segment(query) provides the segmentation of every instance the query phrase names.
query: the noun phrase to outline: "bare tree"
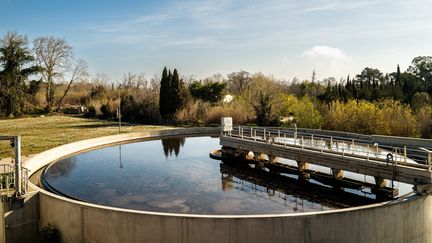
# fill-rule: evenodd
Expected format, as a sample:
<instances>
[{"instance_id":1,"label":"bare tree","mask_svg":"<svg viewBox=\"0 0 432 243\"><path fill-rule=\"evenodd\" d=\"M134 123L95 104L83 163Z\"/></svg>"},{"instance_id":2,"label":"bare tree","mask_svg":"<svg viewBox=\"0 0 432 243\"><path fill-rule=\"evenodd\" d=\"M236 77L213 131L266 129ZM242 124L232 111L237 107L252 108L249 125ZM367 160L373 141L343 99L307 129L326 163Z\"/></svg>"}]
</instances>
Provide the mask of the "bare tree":
<instances>
[{"instance_id":1,"label":"bare tree","mask_svg":"<svg viewBox=\"0 0 432 243\"><path fill-rule=\"evenodd\" d=\"M74 67L72 68L71 77L69 81L68 85L63 95L59 101L57 107L56 111L60 111L61 108L63 104L64 99L69 91L71 86L73 82L79 79L81 79L88 76L88 70L87 72L88 67L87 63L84 60L80 59L74 64Z\"/></svg>"},{"instance_id":2,"label":"bare tree","mask_svg":"<svg viewBox=\"0 0 432 243\"><path fill-rule=\"evenodd\" d=\"M54 80L63 76L70 66L71 61L72 57L72 47L63 39L51 37L39 37L34 40L33 45L33 49L38 63L44 70L42 73L43 77L47 84L46 93L46 109L49 113L51 111L54 104Z\"/></svg>"},{"instance_id":3,"label":"bare tree","mask_svg":"<svg viewBox=\"0 0 432 243\"><path fill-rule=\"evenodd\" d=\"M158 94L159 94L160 86L160 81L161 77L159 75L155 74L154 75L150 80L150 90L151 88L152 92L154 92Z\"/></svg>"},{"instance_id":4,"label":"bare tree","mask_svg":"<svg viewBox=\"0 0 432 243\"><path fill-rule=\"evenodd\" d=\"M227 75L228 77L228 90L232 93L236 95L239 95L243 93L249 86L252 81L252 75L249 73L245 71L242 71L238 72L234 72Z\"/></svg>"},{"instance_id":5,"label":"bare tree","mask_svg":"<svg viewBox=\"0 0 432 243\"><path fill-rule=\"evenodd\" d=\"M108 86L110 82L111 84L111 77L108 75L104 73L97 73L92 79L92 83L97 84L95 85Z\"/></svg>"}]
</instances>

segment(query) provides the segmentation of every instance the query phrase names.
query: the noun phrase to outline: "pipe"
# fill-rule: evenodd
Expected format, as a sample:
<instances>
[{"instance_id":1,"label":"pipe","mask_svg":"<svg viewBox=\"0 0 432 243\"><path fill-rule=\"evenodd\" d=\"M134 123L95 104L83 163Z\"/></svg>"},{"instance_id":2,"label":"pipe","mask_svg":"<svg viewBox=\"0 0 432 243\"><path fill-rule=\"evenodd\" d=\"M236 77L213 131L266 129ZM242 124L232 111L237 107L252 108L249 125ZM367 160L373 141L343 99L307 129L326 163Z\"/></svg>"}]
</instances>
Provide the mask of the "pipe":
<instances>
[{"instance_id":1,"label":"pipe","mask_svg":"<svg viewBox=\"0 0 432 243\"><path fill-rule=\"evenodd\" d=\"M20 197L23 195L22 186L22 176L21 172L22 168L21 161L21 155L20 136L18 135L19 136L14 136L13 140L14 142L15 166L15 176L14 180L15 188L15 196L19 198Z\"/></svg>"}]
</instances>

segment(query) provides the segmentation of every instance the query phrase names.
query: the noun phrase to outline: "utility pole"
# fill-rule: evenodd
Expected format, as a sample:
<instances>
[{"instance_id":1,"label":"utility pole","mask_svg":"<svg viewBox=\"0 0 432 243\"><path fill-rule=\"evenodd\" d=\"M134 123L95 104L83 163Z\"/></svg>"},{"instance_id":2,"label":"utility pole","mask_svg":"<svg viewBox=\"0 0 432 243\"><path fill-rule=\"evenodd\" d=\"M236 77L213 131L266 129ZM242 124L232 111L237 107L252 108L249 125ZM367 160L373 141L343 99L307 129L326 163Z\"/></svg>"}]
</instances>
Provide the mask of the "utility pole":
<instances>
[{"instance_id":1,"label":"utility pole","mask_svg":"<svg viewBox=\"0 0 432 243\"><path fill-rule=\"evenodd\" d=\"M119 92L119 100L118 113L118 117L119 129L119 133L121 133L121 97Z\"/></svg>"}]
</instances>

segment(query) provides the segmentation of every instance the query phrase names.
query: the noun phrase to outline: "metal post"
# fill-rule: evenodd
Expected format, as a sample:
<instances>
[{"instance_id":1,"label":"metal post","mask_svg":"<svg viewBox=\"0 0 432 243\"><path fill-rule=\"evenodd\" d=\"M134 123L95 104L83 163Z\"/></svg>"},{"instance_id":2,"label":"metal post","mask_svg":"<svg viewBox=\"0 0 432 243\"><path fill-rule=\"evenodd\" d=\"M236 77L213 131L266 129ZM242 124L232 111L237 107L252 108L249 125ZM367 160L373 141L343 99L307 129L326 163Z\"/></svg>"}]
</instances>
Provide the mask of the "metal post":
<instances>
[{"instance_id":1,"label":"metal post","mask_svg":"<svg viewBox=\"0 0 432 243\"><path fill-rule=\"evenodd\" d=\"M379 146L377 143L376 150L376 157L379 157Z\"/></svg>"},{"instance_id":2,"label":"metal post","mask_svg":"<svg viewBox=\"0 0 432 243\"><path fill-rule=\"evenodd\" d=\"M266 140L266 131L264 127L263 132L263 139Z\"/></svg>"},{"instance_id":3,"label":"metal post","mask_svg":"<svg viewBox=\"0 0 432 243\"><path fill-rule=\"evenodd\" d=\"M284 144L286 148L287 145L286 134L284 132Z\"/></svg>"},{"instance_id":4,"label":"metal post","mask_svg":"<svg viewBox=\"0 0 432 243\"><path fill-rule=\"evenodd\" d=\"M323 143L323 139L321 137L321 146L320 144L321 148L321 154L323 151L323 146L324 148Z\"/></svg>"},{"instance_id":5,"label":"metal post","mask_svg":"<svg viewBox=\"0 0 432 243\"><path fill-rule=\"evenodd\" d=\"M119 127L119 133L121 133L121 97L119 94L119 106L118 110L119 108L118 113Z\"/></svg>"},{"instance_id":6,"label":"metal post","mask_svg":"<svg viewBox=\"0 0 432 243\"><path fill-rule=\"evenodd\" d=\"M369 162L369 143L367 146L367 159Z\"/></svg>"},{"instance_id":7,"label":"metal post","mask_svg":"<svg viewBox=\"0 0 432 243\"><path fill-rule=\"evenodd\" d=\"M404 147L404 161L406 164L407 160L407 150L405 145Z\"/></svg>"},{"instance_id":8,"label":"metal post","mask_svg":"<svg viewBox=\"0 0 432 243\"><path fill-rule=\"evenodd\" d=\"M15 162L15 176L14 180L15 186L15 194L18 198L19 197L23 195L22 188L22 183L21 164L21 155L20 140L20 136L18 135L19 136L14 136L13 140L14 144Z\"/></svg>"},{"instance_id":9,"label":"metal post","mask_svg":"<svg viewBox=\"0 0 432 243\"><path fill-rule=\"evenodd\" d=\"M303 149L304 145L304 139L302 135L301 140L301 144L302 144L301 148Z\"/></svg>"},{"instance_id":10,"label":"metal post","mask_svg":"<svg viewBox=\"0 0 432 243\"><path fill-rule=\"evenodd\" d=\"M345 154L345 144L343 141L342 145L343 157Z\"/></svg>"}]
</instances>

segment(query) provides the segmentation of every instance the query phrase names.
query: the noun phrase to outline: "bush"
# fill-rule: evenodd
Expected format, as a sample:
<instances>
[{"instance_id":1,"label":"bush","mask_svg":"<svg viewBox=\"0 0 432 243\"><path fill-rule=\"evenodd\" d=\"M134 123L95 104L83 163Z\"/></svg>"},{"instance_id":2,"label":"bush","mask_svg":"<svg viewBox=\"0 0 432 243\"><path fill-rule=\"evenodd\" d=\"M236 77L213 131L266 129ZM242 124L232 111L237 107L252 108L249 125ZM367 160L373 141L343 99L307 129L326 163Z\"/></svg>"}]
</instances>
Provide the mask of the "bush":
<instances>
[{"instance_id":1,"label":"bush","mask_svg":"<svg viewBox=\"0 0 432 243\"><path fill-rule=\"evenodd\" d=\"M302 97L301 99L297 99L294 95L288 95L284 100L281 115L286 116L293 115L296 123L299 127L306 128L321 128L321 116L319 111L315 107L311 99L307 96Z\"/></svg>"},{"instance_id":2,"label":"bush","mask_svg":"<svg viewBox=\"0 0 432 243\"><path fill-rule=\"evenodd\" d=\"M221 117L233 117L233 124L246 124L250 122L254 119L254 112L251 107L246 104L246 103L239 100L236 100L230 103L218 106L211 107L207 112L205 119L205 123L208 125L213 124L221 124Z\"/></svg>"},{"instance_id":3,"label":"bush","mask_svg":"<svg viewBox=\"0 0 432 243\"><path fill-rule=\"evenodd\" d=\"M360 133L365 134L379 134L390 135L390 129L385 119L384 114L376 104L366 101L361 101L349 100L346 104L338 101L331 102L324 126L325 129Z\"/></svg>"},{"instance_id":4,"label":"bush","mask_svg":"<svg viewBox=\"0 0 432 243\"><path fill-rule=\"evenodd\" d=\"M131 121L143 123L148 124L154 124L160 121L159 109L157 105L148 100L144 100L140 102L135 101L134 96L127 96L121 99L121 110L122 118L127 121Z\"/></svg>"},{"instance_id":5,"label":"bush","mask_svg":"<svg viewBox=\"0 0 432 243\"><path fill-rule=\"evenodd\" d=\"M417 126L415 117L409 105L404 105L399 101L389 100L385 100L378 103L380 107L386 122L390 130L390 134L396 136L418 136Z\"/></svg>"},{"instance_id":6,"label":"bush","mask_svg":"<svg viewBox=\"0 0 432 243\"><path fill-rule=\"evenodd\" d=\"M96 108L93 106L89 106L87 109L87 110L84 114L85 117L95 117L96 115Z\"/></svg>"},{"instance_id":7,"label":"bush","mask_svg":"<svg viewBox=\"0 0 432 243\"><path fill-rule=\"evenodd\" d=\"M417 124L420 135L423 138L432 138L432 107L430 106L424 106L417 111L416 116Z\"/></svg>"},{"instance_id":8,"label":"bush","mask_svg":"<svg viewBox=\"0 0 432 243\"><path fill-rule=\"evenodd\" d=\"M55 243L60 242L60 234L58 230L53 225L49 224L47 226L43 227L39 233L39 242L42 243Z\"/></svg>"},{"instance_id":9,"label":"bush","mask_svg":"<svg viewBox=\"0 0 432 243\"><path fill-rule=\"evenodd\" d=\"M175 117L176 121L181 124L186 125L204 125L205 116L209 109L209 104L208 102L204 102L200 100L196 100L198 101L190 101L183 106L180 110L176 112Z\"/></svg>"},{"instance_id":10,"label":"bush","mask_svg":"<svg viewBox=\"0 0 432 243\"><path fill-rule=\"evenodd\" d=\"M100 107L101 117L104 118L114 118L117 116L118 104L120 102L116 101L108 100L107 102Z\"/></svg>"}]
</instances>

